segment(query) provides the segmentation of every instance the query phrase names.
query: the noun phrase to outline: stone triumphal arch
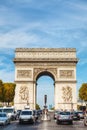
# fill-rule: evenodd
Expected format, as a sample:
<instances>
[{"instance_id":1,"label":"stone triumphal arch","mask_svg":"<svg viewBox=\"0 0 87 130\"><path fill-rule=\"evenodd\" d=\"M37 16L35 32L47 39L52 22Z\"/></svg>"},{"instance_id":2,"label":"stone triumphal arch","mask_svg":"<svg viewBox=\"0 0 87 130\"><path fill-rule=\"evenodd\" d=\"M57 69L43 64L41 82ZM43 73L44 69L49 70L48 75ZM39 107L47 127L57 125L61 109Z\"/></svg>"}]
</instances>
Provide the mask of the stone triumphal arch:
<instances>
[{"instance_id":1,"label":"stone triumphal arch","mask_svg":"<svg viewBox=\"0 0 87 130\"><path fill-rule=\"evenodd\" d=\"M54 99L55 109L76 109L77 107L76 85L76 65L78 61L77 57L76 56L76 49L74 48L17 48L15 51L15 56L14 60L15 68L15 80L16 86L15 93L14 104L17 109L23 109L27 103L29 105L31 109L35 109L36 101L36 91L37 79L42 75L48 75L52 77L54 81Z\"/></svg>"}]
</instances>

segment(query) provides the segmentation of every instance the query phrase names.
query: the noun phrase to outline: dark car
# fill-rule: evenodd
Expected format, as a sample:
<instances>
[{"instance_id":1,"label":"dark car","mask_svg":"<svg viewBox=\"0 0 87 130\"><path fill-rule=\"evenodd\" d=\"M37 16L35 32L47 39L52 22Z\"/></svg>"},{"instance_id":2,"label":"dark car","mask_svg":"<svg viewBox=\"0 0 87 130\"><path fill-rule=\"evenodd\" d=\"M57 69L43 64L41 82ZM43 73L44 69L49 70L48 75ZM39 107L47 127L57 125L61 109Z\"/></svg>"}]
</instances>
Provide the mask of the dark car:
<instances>
[{"instance_id":1,"label":"dark car","mask_svg":"<svg viewBox=\"0 0 87 130\"><path fill-rule=\"evenodd\" d=\"M80 120L80 116L78 112L75 111L71 113L73 118L73 120Z\"/></svg>"},{"instance_id":2,"label":"dark car","mask_svg":"<svg viewBox=\"0 0 87 130\"><path fill-rule=\"evenodd\" d=\"M80 117L80 119L84 119L84 112L82 111L77 111Z\"/></svg>"},{"instance_id":3,"label":"dark car","mask_svg":"<svg viewBox=\"0 0 87 130\"><path fill-rule=\"evenodd\" d=\"M17 117L18 119L22 110L17 110Z\"/></svg>"},{"instance_id":4,"label":"dark car","mask_svg":"<svg viewBox=\"0 0 87 130\"><path fill-rule=\"evenodd\" d=\"M40 112L39 114L38 110L33 110L33 113L36 120L40 117Z\"/></svg>"},{"instance_id":5,"label":"dark car","mask_svg":"<svg viewBox=\"0 0 87 130\"><path fill-rule=\"evenodd\" d=\"M0 107L0 112L3 112L3 109L4 108Z\"/></svg>"}]
</instances>

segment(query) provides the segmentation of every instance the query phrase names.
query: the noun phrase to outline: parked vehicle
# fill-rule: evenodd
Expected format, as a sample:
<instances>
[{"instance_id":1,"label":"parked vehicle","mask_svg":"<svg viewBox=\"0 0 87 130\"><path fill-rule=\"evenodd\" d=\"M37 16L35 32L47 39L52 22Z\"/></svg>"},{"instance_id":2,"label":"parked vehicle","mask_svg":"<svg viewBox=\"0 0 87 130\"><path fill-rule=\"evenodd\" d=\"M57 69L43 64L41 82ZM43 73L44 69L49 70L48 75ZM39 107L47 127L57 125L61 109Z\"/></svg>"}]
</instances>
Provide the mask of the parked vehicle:
<instances>
[{"instance_id":1,"label":"parked vehicle","mask_svg":"<svg viewBox=\"0 0 87 130\"><path fill-rule=\"evenodd\" d=\"M87 113L84 118L84 125L87 126Z\"/></svg>"},{"instance_id":2,"label":"parked vehicle","mask_svg":"<svg viewBox=\"0 0 87 130\"><path fill-rule=\"evenodd\" d=\"M3 112L3 107L0 107L0 112Z\"/></svg>"},{"instance_id":3,"label":"parked vehicle","mask_svg":"<svg viewBox=\"0 0 87 130\"><path fill-rule=\"evenodd\" d=\"M82 111L77 111L80 117L80 119L84 119L84 112Z\"/></svg>"},{"instance_id":4,"label":"parked vehicle","mask_svg":"<svg viewBox=\"0 0 87 130\"><path fill-rule=\"evenodd\" d=\"M22 110L17 110L17 117L18 119Z\"/></svg>"},{"instance_id":5,"label":"parked vehicle","mask_svg":"<svg viewBox=\"0 0 87 130\"><path fill-rule=\"evenodd\" d=\"M59 111L57 109L54 113L53 118L56 119L58 115Z\"/></svg>"},{"instance_id":6,"label":"parked vehicle","mask_svg":"<svg viewBox=\"0 0 87 130\"><path fill-rule=\"evenodd\" d=\"M42 113L42 110L40 109L41 110L37 110L39 115L43 114Z\"/></svg>"},{"instance_id":7,"label":"parked vehicle","mask_svg":"<svg viewBox=\"0 0 87 130\"><path fill-rule=\"evenodd\" d=\"M87 114L84 118L84 125L87 126Z\"/></svg>"},{"instance_id":8,"label":"parked vehicle","mask_svg":"<svg viewBox=\"0 0 87 130\"><path fill-rule=\"evenodd\" d=\"M6 112L8 116L11 120L15 120L17 118L17 114L14 107L4 107L3 110L3 112Z\"/></svg>"},{"instance_id":9,"label":"parked vehicle","mask_svg":"<svg viewBox=\"0 0 87 130\"><path fill-rule=\"evenodd\" d=\"M74 121L75 120L80 120L80 116L78 112L74 111L72 112L71 113Z\"/></svg>"},{"instance_id":10,"label":"parked vehicle","mask_svg":"<svg viewBox=\"0 0 87 130\"><path fill-rule=\"evenodd\" d=\"M84 125L87 126L87 111L85 111L84 118Z\"/></svg>"},{"instance_id":11,"label":"parked vehicle","mask_svg":"<svg viewBox=\"0 0 87 130\"><path fill-rule=\"evenodd\" d=\"M32 123L32 125L35 121L35 118L33 112L33 110L29 110L25 109L26 110L22 110L19 117L19 122L20 124L25 123Z\"/></svg>"},{"instance_id":12,"label":"parked vehicle","mask_svg":"<svg viewBox=\"0 0 87 130\"><path fill-rule=\"evenodd\" d=\"M40 115L38 111L37 110L33 110L33 114L35 118L36 121L38 119Z\"/></svg>"},{"instance_id":13,"label":"parked vehicle","mask_svg":"<svg viewBox=\"0 0 87 130\"><path fill-rule=\"evenodd\" d=\"M5 112L0 112L0 125L5 125L10 124L10 119Z\"/></svg>"},{"instance_id":14,"label":"parked vehicle","mask_svg":"<svg viewBox=\"0 0 87 130\"><path fill-rule=\"evenodd\" d=\"M70 124L73 124L73 118L71 112L63 111L64 112L59 112L57 118L56 117L57 124L60 124L66 122Z\"/></svg>"}]
</instances>

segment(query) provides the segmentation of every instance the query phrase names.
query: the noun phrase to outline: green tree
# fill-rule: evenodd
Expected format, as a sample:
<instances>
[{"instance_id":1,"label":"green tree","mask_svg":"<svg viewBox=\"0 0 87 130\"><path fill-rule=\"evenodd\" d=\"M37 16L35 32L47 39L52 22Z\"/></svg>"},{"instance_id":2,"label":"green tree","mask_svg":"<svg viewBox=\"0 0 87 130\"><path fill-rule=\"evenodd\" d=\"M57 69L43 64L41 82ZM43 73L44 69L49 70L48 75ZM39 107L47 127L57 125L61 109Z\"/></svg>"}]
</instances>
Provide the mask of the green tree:
<instances>
[{"instance_id":1,"label":"green tree","mask_svg":"<svg viewBox=\"0 0 87 130\"><path fill-rule=\"evenodd\" d=\"M79 95L80 99L85 101L86 105L86 110L87 108L87 83L83 83L80 89L79 90Z\"/></svg>"},{"instance_id":2,"label":"green tree","mask_svg":"<svg viewBox=\"0 0 87 130\"><path fill-rule=\"evenodd\" d=\"M36 110L39 110L40 108L40 107L37 103L36 105Z\"/></svg>"},{"instance_id":3,"label":"green tree","mask_svg":"<svg viewBox=\"0 0 87 130\"><path fill-rule=\"evenodd\" d=\"M5 98L5 102L7 102L9 106L9 103L13 101L15 93L15 89L16 85L15 83L4 83L3 86L4 84L4 89L5 95L4 93Z\"/></svg>"},{"instance_id":4,"label":"green tree","mask_svg":"<svg viewBox=\"0 0 87 130\"><path fill-rule=\"evenodd\" d=\"M3 83L1 79L0 81L0 87L4 86L3 85Z\"/></svg>"},{"instance_id":5,"label":"green tree","mask_svg":"<svg viewBox=\"0 0 87 130\"><path fill-rule=\"evenodd\" d=\"M3 83L1 79L0 82L0 101L4 103L5 99L5 93Z\"/></svg>"},{"instance_id":6,"label":"green tree","mask_svg":"<svg viewBox=\"0 0 87 130\"><path fill-rule=\"evenodd\" d=\"M79 96L81 100L87 101L87 83L83 83L80 89L79 90Z\"/></svg>"}]
</instances>

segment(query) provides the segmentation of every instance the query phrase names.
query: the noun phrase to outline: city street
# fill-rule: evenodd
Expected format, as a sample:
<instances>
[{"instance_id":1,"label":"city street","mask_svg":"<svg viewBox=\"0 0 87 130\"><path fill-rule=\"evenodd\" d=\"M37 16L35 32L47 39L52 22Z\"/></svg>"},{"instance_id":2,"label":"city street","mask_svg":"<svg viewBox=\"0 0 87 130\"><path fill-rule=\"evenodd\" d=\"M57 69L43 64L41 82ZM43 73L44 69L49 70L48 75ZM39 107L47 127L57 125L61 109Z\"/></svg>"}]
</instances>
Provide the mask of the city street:
<instances>
[{"instance_id":1,"label":"city street","mask_svg":"<svg viewBox=\"0 0 87 130\"><path fill-rule=\"evenodd\" d=\"M20 125L18 122L18 120L14 121L12 121L10 125L4 126L0 126L0 130L87 130L87 126L84 126L82 118L80 121L75 121L74 120L73 125L64 124L58 125L57 125L55 120L51 117L51 121L44 121L38 120L34 125L28 124L24 124Z\"/></svg>"}]
</instances>

